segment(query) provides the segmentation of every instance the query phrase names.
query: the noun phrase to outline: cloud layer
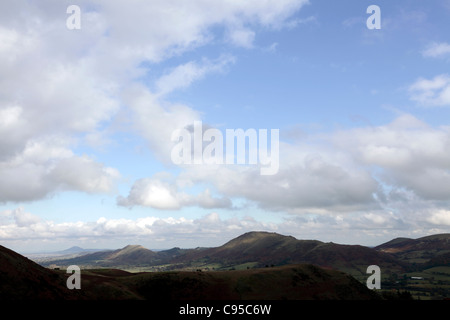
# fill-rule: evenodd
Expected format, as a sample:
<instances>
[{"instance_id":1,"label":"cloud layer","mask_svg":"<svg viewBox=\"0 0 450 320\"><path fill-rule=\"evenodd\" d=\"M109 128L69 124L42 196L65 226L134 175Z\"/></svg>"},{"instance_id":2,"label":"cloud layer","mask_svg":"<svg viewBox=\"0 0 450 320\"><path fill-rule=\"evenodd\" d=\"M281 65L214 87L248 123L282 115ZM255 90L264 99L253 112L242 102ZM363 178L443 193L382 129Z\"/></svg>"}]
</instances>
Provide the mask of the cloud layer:
<instances>
[{"instance_id":1,"label":"cloud layer","mask_svg":"<svg viewBox=\"0 0 450 320\"><path fill-rule=\"evenodd\" d=\"M448 211L439 209L433 210L426 219L411 219L399 217L392 212L382 211L374 211L351 215L319 216L290 216L278 222L264 222L251 216L233 217L226 218L215 212L193 219L170 217L164 218L149 216L134 219L124 218L115 219L102 217L94 221L56 222L44 219L26 211L21 207L0 212L0 239L4 245L11 246L23 252L40 252L42 243L50 247L59 249L76 245L105 248L119 248L131 243L138 243L153 249L167 249L174 246L189 248L200 246L218 246L235 237L249 231L262 230L292 235L300 239L314 239L344 243L356 243L368 245L375 245L392 239L392 231L397 235L409 237L417 237L431 232L436 233L444 232L450 224Z\"/></svg>"},{"instance_id":2,"label":"cloud layer","mask_svg":"<svg viewBox=\"0 0 450 320\"><path fill-rule=\"evenodd\" d=\"M237 46L252 46L253 37L241 36L255 33L251 29L258 26L277 29L294 12L306 4L307 0L257 1L238 2L234 1L211 2L200 0L187 2L181 1L98 1L93 4L89 1L79 1L82 22L80 30L67 30L65 21L69 16L65 10L72 2L48 0L38 3L21 0L0 4L0 111L0 186L2 203L42 199L53 193L68 189L89 192L107 192L114 189L114 180L119 174L116 169L110 168L85 155L77 155L74 151L76 145L95 142L104 135L104 131L118 116L132 112L130 127L146 139L158 158L166 162L172 131L200 119L198 112L189 107L168 102L164 96L175 90L184 88L209 73L225 71L227 66L234 62L234 57L226 55L183 63L162 74L155 83L155 92L142 85L140 81L148 75L149 66L216 40L209 29L219 27L224 29L223 36L219 41L230 42Z\"/></svg>"},{"instance_id":3,"label":"cloud layer","mask_svg":"<svg viewBox=\"0 0 450 320\"><path fill-rule=\"evenodd\" d=\"M0 182L0 202L15 207L0 214L0 239L11 241L22 239L92 239L142 236L152 240L212 235L220 231L230 236L254 229L264 229L308 237L327 236L335 230L354 230L362 236L393 230L437 231L449 225L450 185L450 126L434 127L409 114L401 115L389 123L332 131L326 134L298 135L292 142L280 141L280 171L274 176L261 176L258 166L234 165L195 165L176 168L171 161L172 135L175 129L187 128L204 116L196 107L172 101L170 95L184 89L212 74L225 74L238 62L238 57L224 53L184 60L177 58L198 48L219 43L235 49L254 49L259 30L278 30L294 27L310 20L292 20L293 14L308 4L308 0L190 1L142 0L120 1L77 1L82 10L82 26L80 30L67 30L65 22L70 1L45 0L38 2L18 0L0 3ZM162 217L169 211L190 207L212 210L210 214L197 219L148 217L115 219L103 218L93 221L54 223L27 212L14 204L45 199L57 193L71 190L87 193L113 193L119 207L143 207L161 210ZM106 142L117 124L123 125L120 129L143 139L154 157L168 170L179 169L176 174L165 172L136 178L125 193L116 196L117 183L124 173L78 150ZM413 103L425 108L450 106L450 75L441 72L410 81L405 94ZM282 215L285 220L276 224L262 222L252 217L222 218L215 210L258 209L263 214ZM434 42L421 52L424 58L448 58L450 51L448 42ZM271 51L279 44L272 42Z\"/></svg>"}]
</instances>

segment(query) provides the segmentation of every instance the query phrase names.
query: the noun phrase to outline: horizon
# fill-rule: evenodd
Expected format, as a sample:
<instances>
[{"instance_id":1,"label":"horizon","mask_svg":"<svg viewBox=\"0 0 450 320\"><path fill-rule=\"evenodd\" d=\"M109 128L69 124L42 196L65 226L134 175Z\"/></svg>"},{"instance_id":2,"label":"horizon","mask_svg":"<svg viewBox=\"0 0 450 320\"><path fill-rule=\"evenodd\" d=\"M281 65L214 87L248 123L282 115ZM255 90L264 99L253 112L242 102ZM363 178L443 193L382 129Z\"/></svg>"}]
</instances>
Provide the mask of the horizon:
<instances>
[{"instance_id":1,"label":"horizon","mask_svg":"<svg viewBox=\"0 0 450 320\"><path fill-rule=\"evenodd\" d=\"M99 251L108 250L119 250L123 249L128 246L140 246L152 251L161 251L170 250L176 248L185 249L208 248L218 247L224 245L230 241L236 239L236 238L248 233L275 233L279 235L288 237L292 235L287 235L274 232L262 231L250 231L245 233L231 239L226 240L225 242L215 246L206 246L185 247L177 246L156 248L148 247L135 243L131 243L127 244L122 247L100 248L92 248L82 247L75 245L71 247L53 250L54 251L30 252L17 252L22 255L43 254L48 254L60 252L72 249L77 248L84 250L95 250ZM393 238L384 242L372 245L363 245L356 243L340 243L332 241L325 242L318 239L301 239L294 237L295 239L300 241L305 240L310 240L319 241L325 243L333 243L341 245L359 245L371 248L375 247L396 239L403 238L401 237ZM419 237L420 238L405 238L408 239L417 239L429 236L438 235L449 234L447 233L441 233L439 234L431 234Z\"/></svg>"},{"instance_id":2,"label":"horizon","mask_svg":"<svg viewBox=\"0 0 450 320\"><path fill-rule=\"evenodd\" d=\"M254 229L328 242L374 246L399 237L416 238L450 231L450 36L450 2L446 0L354 1L281 0L277 1L173 1L49 0L34 2L21 0L0 2L0 244L18 252L56 251L75 246L86 248L120 248L132 242L151 248L216 246Z\"/></svg>"}]
</instances>

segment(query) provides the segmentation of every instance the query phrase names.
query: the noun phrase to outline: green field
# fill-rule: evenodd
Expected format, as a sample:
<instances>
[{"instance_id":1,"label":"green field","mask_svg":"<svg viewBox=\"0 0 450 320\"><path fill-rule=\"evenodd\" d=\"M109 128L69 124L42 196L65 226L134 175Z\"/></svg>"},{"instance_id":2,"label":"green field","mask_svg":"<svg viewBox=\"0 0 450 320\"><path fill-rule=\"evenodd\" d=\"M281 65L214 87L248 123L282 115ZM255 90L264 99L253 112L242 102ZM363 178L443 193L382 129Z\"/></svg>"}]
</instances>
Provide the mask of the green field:
<instances>
[{"instance_id":1,"label":"green field","mask_svg":"<svg viewBox=\"0 0 450 320\"><path fill-rule=\"evenodd\" d=\"M389 277L384 279L382 282L382 291L386 292L401 291L409 291L414 299L429 300L441 300L445 298L450 298L450 267L444 266L440 266L418 271L400 274L393 274Z\"/></svg>"}]
</instances>

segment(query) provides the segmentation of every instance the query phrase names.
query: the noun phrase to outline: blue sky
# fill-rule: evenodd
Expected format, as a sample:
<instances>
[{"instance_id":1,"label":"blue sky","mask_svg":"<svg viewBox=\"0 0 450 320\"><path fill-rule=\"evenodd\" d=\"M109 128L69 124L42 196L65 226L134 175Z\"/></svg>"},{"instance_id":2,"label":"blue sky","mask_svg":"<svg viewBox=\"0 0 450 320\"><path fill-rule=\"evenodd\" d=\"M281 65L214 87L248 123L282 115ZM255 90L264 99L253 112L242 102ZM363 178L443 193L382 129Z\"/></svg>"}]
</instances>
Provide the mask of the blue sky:
<instances>
[{"instance_id":1,"label":"blue sky","mask_svg":"<svg viewBox=\"0 0 450 320\"><path fill-rule=\"evenodd\" d=\"M0 244L22 252L63 249L76 245L88 248L115 248L138 243L150 248L189 247L219 245L249 230L268 230L305 239L375 245L399 236L414 237L450 231L450 157L447 151L450 146L450 74L449 1L316 1L312 0L250 1L65 1L46 0L40 1L4 1L0 6ZM257 165L175 165L171 159L171 132L191 126L198 121L225 134L226 129L280 129L279 170L275 175L262 176ZM66 7L74 4L80 7L80 29L68 30ZM367 29L369 5L378 5L381 11L381 29Z\"/></svg>"}]
</instances>

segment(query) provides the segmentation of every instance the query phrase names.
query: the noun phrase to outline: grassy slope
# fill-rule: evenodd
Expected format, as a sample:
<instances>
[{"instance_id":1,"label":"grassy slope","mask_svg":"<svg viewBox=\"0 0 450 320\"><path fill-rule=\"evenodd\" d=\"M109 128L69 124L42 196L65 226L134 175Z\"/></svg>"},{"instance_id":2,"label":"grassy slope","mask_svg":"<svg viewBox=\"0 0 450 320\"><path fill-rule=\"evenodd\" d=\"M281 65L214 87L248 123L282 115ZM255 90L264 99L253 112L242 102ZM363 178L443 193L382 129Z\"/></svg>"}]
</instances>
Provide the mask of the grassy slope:
<instances>
[{"instance_id":1,"label":"grassy slope","mask_svg":"<svg viewBox=\"0 0 450 320\"><path fill-rule=\"evenodd\" d=\"M0 246L0 300L35 299L78 299L80 292L71 293L66 287L66 277L43 267L7 248Z\"/></svg>"},{"instance_id":2,"label":"grassy slope","mask_svg":"<svg viewBox=\"0 0 450 320\"><path fill-rule=\"evenodd\" d=\"M330 299L353 300L379 299L378 295L353 278L343 273L337 271L327 270L310 265L291 265L282 267L229 271L197 272L178 271L174 272L146 273L116 277L110 280L110 284L115 283L115 287L127 288L128 298L139 298L153 300L207 300L211 299L216 300L225 299L240 300L265 299L269 300L290 299L321 299L326 300ZM92 272L100 276L105 276L105 270ZM88 291L91 285L99 286L93 282L84 286Z\"/></svg>"}]
</instances>

